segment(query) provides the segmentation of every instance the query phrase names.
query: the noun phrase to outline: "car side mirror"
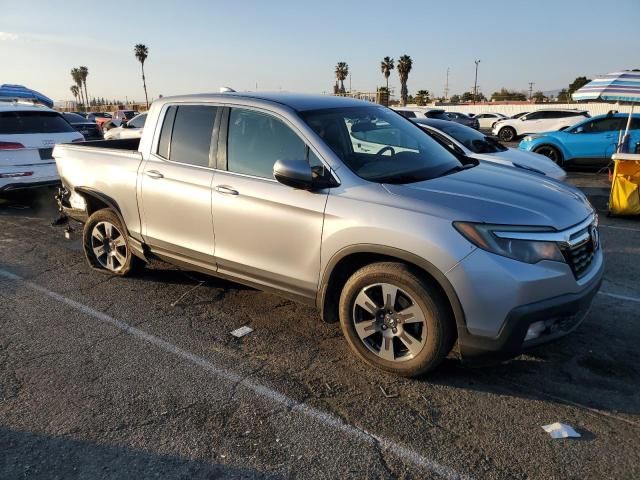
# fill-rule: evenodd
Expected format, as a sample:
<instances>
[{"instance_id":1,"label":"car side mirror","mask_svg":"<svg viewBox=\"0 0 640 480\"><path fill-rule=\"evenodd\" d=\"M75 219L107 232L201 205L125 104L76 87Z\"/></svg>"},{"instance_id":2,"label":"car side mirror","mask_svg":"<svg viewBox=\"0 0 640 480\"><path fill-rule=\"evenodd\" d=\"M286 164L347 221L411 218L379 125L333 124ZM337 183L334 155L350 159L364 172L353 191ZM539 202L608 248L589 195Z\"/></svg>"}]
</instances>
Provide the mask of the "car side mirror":
<instances>
[{"instance_id":1,"label":"car side mirror","mask_svg":"<svg viewBox=\"0 0 640 480\"><path fill-rule=\"evenodd\" d=\"M296 189L311 190L314 186L313 175L312 170L308 162L304 160L277 160L273 167L273 175L278 182Z\"/></svg>"},{"instance_id":2,"label":"car side mirror","mask_svg":"<svg viewBox=\"0 0 640 480\"><path fill-rule=\"evenodd\" d=\"M521 121L525 121L527 118L526 116L521 116L520 119Z\"/></svg>"},{"instance_id":3,"label":"car side mirror","mask_svg":"<svg viewBox=\"0 0 640 480\"><path fill-rule=\"evenodd\" d=\"M121 127L124 128L128 128L128 125L126 121L122 121L121 123Z\"/></svg>"},{"instance_id":4,"label":"car side mirror","mask_svg":"<svg viewBox=\"0 0 640 480\"><path fill-rule=\"evenodd\" d=\"M584 132L584 127L580 126L573 130L572 133L574 133L579 134Z\"/></svg>"}]
</instances>

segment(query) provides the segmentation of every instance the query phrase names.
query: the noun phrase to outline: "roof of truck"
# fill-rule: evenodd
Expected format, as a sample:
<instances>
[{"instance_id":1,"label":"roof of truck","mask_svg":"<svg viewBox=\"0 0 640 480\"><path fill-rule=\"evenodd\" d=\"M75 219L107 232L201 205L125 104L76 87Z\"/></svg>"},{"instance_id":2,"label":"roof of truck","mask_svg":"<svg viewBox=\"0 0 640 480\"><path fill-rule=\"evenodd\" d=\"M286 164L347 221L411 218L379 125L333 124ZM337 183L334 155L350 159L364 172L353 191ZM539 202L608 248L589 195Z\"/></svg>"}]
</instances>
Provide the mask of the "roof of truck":
<instances>
[{"instance_id":1,"label":"roof of truck","mask_svg":"<svg viewBox=\"0 0 640 480\"><path fill-rule=\"evenodd\" d=\"M284 92L226 92L224 93L218 93L187 95L170 97L165 97L153 103L167 103L181 101L219 101L223 102L230 97L240 99L244 98L254 100L261 100L285 105L295 110L300 111L329 108L358 106L369 105L378 105L367 101L350 98L331 95L307 94Z\"/></svg>"}]
</instances>

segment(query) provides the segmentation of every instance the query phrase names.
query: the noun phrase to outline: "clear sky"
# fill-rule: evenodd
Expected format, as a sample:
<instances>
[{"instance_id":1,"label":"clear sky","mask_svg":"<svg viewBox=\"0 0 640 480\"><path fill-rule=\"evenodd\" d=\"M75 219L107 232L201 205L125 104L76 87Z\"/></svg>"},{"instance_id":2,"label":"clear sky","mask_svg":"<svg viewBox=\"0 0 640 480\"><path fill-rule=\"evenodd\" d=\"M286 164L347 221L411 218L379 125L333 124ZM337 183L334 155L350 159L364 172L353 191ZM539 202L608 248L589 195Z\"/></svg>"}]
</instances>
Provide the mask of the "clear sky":
<instances>
[{"instance_id":1,"label":"clear sky","mask_svg":"<svg viewBox=\"0 0 640 480\"><path fill-rule=\"evenodd\" d=\"M640 0L612 0L603 7L592 0L540 0L412 1L306 0L166 1L124 0L64 1L0 0L0 83L22 83L57 100L70 99L70 68L85 64L90 72L87 82L90 96L143 100L140 66L132 52L135 43L146 43L150 52L145 66L150 96L217 91L223 85L245 90L283 90L319 93L332 90L335 63L342 61L349 63L353 90L370 91L385 83L380 71L380 60L385 56L411 55L415 64L407 82L410 93L422 88L442 96L447 68L450 67L450 93L460 93L473 87L474 59L480 59L478 84L486 95L501 87L527 91L529 82L535 82L534 90L551 90L565 87L577 76L591 76L621 69L640 67ZM398 71L393 71L389 84L399 92Z\"/></svg>"}]
</instances>

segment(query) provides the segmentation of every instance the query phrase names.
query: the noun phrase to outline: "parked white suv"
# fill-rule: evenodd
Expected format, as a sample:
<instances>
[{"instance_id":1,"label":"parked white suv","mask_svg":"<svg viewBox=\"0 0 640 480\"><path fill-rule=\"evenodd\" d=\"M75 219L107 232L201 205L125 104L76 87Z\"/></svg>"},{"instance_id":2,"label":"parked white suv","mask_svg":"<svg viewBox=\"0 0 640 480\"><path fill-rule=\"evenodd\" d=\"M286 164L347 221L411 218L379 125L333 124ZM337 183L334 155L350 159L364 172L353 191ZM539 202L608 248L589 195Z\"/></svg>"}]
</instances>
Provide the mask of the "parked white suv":
<instances>
[{"instance_id":1,"label":"parked white suv","mask_svg":"<svg viewBox=\"0 0 640 480\"><path fill-rule=\"evenodd\" d=\"M497 136L503 141L507 142L515 140L518 137L528 134L559 130L571 126L579 121L583 120L590 117L589 113L584 110L558 109L546 109L536 111L522 116L516 119L507 119L497 122L493 127L493 135Z\"/></svg>"},{"instance_id":2,"label":"parked white suv","mask_svg":"<svg viewBox=\"0 0 640 480\"><path fill-rule=\"evenodd\" d=\"M502 120L506 120L508 117L500 113L486 112L488 113L481 113L474 116L474 118L478 120L481 129L486 129L493 128L496 123Z\"/></svg>"},{"instance_id":3,"label":"parked white suv","mask_svg":"<svg viewBox=\"0 0 640 480\"><path fill-rule=\"evenodd\" d=\"M53 148L56 144L83 141L84 137L67 122L61 114L47 107L26 103L12 101L10 102L0 102L0 195L9 191L27 188L57 184L59 180L58 172L52 154Z\"/></svg>"}]
</instances>

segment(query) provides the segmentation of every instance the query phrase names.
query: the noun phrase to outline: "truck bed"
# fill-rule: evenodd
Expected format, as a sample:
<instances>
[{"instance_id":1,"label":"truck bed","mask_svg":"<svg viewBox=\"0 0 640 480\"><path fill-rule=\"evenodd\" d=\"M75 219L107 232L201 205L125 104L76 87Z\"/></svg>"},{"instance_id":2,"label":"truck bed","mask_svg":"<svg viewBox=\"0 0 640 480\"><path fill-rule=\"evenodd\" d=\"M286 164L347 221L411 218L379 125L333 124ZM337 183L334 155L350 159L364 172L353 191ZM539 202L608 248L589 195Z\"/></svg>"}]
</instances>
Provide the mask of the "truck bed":
<instances>
[{"instance_id":1,"label":"truck bed","mask_svg":"<svg viewBox=\"0 0 640 480\"><path fill-rule=\"evenodd\" d=\"M136 195L137 191L138 171L142 163L142 154L137 150L141 139L117 139L119 140L97 141L56 145L53 154L62 183L71 191L79 192L83 190L98 192L112 200L121 212L131 233L135 236L140 230L140 220Z\"/></svg>"}]
</instances>

